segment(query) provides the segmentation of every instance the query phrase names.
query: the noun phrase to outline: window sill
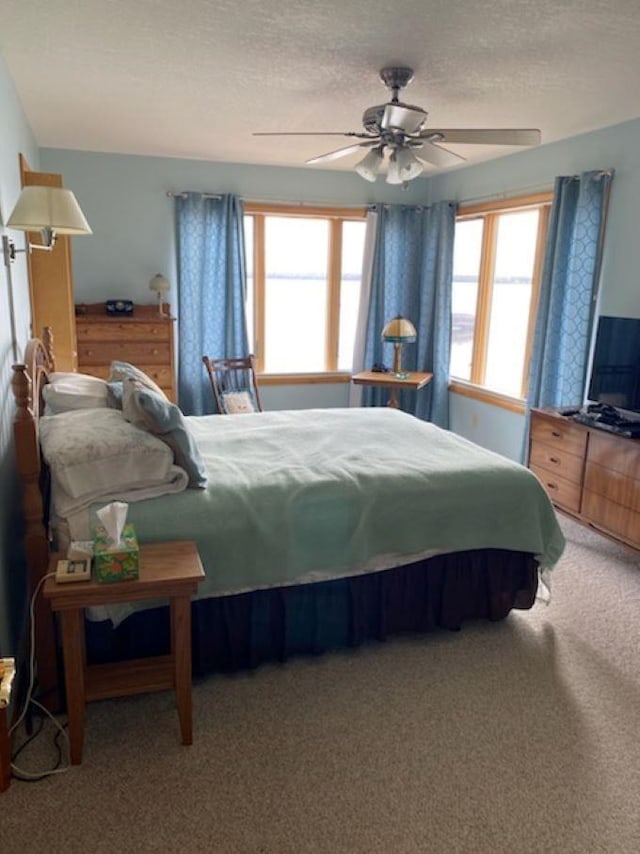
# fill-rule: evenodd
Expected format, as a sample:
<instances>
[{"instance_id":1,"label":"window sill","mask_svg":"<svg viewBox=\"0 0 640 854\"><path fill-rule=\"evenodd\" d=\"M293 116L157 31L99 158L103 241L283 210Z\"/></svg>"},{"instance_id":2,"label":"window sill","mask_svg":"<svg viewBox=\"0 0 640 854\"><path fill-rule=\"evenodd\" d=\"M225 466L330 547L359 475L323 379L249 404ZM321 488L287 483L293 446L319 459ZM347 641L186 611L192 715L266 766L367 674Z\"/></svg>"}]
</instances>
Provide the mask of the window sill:
<instances>
[{"instance_id":1,"label":"window sill","mask_svg":"<svg viewBox=\"0 0 640 854\"><path fill-rule=\"evenodd\" d=\"M514 398L456 379L457 380L450 380L448 388L450 392L464 396L520 414L524 414L525 410L525 400Z\"/></svg>"},{"instance_id":2,"label":"window sill","mask_svg":"<svg viewBox=\"0 0 640 854\"><path fill-rule=\"evenodd\" d=\"M351 374L347 372L319 372L317 373L292 373L270 374L258 374L257 379L260 386L292 385L323 384L345 384L351 382Z\"/></svg>"}]
</instances>

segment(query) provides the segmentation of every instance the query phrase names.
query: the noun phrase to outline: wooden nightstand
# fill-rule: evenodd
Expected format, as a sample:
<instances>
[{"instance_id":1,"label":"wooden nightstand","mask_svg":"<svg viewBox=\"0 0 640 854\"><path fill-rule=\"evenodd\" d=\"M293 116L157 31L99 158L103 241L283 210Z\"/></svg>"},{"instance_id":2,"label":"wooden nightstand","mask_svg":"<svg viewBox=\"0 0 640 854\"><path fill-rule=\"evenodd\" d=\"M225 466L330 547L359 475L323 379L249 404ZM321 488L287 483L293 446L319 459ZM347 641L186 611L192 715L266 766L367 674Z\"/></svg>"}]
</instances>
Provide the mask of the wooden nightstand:
<instances>
[{"instance_id":1,"label":"wooden nightstand","mask_svg":"<svg viewBox=\"0 0 640 854\"><path fill-rule=\"evenodd\" d=\"M140 574L137 580L114 583L99 583L94 580L61 584L49 577L44 584L44 595L50 599L52 610L60 612L68 718L71 762L76 765L81 763L84 732L85 703L89 701L152 691L175 689L182 741L185 746L192 743L191 656L191 599L204 575L197 548L191 540L140 545ZM171 651L169 655L90 666L86 665L83 609L91 606L153 599L168 599L170 603L171 635ZM49 571L54 571L61 554L51 556Z\"/></svg>"},{"instance_id":2,"label":"wooden nightstand","mask_svg":"<svg viewBox=\"0 0 640 854\"><path fill-rule=\"evenodd\" d=\"M388 388L390 392L388 406L399 409L398 390L404 388L408 388L414 390L418 390L424 387L432 380L433 373L407 372L406 378L398 378L391 372L384 372L364 371L352 376L352 382L357 385L377 386L381 387Z\"/></svg>"}]
</instances>

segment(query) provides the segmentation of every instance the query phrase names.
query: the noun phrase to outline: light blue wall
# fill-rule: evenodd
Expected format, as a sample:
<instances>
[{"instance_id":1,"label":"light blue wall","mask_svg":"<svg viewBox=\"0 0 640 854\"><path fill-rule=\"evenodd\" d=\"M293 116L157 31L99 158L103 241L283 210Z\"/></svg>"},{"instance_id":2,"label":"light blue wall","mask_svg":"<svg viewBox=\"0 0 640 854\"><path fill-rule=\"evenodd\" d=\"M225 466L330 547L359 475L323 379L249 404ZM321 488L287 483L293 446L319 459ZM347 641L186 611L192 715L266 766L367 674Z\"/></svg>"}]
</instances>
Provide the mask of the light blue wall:
<instances>
[{"instance_id":1,"label":"light blue wall","mask_svg":"<svg viewBox=\"0 0 640 854\"><path fill-rule=\"evenodd\" d=\"M174 287L171 296L175 304L175 280L174 200L166 196L167 191L192 190L237 194L247 200L354 206L380 201L420 203L426 199L426 180L417 180L404 190L381 183L371 184L363 181L356 173L233 164L165 158L102 154L64 150L41 149L41 162L43 170L62 173L66 185L74 191L94 232L93 236L72 241L75 293L78 301L97 302L109 296L130 298L137 302L154 302L147 283L156 271L164 272Z\"/></svg>"},{"instance_id":2,"label":"light blue wall","mask_svg":"<svg viewBox=\"0 0 640 854\"><path fill-rule=\"evenodd\" d=\"M187 189L237 193L247 199L354 205L377 201L419 203L450 199L462 202L552 188L555 176L589 169L615 167L615 172L602 277L601 311L640 316L640 288L637 283L637 272L640 268L640 243L634 231L640 215L640 119L484 163L412 182L406 192L381 183L368 184L353 173L280 168L45 149L40 152L42 169L63 173L66 185L74 190L94 230L94 236L73 240L75 290L78 301L101 301L109 297L128 297L141 302L152 302L146 283L154 272L164 272L175 285L175 255L172 200L166 197L166 191ZM451 395L451 429L512 458L520 458L524 418L499 408ZM347 386L272 387L265 390L265 403L268 408L345 405Z\"/></svg>"},{"instance_id":3,"label":"light blue wall","mask_svg":"<svg viewBox=\"0 0 640 854\"><path fill-rule=\"evenodd\" d=\"M25 583L23 562L20 551L21 535L18 512L19 502L19 489L15 463L12 429L12 422L14 410L13 398L9 390L13 357L6 268L0 258L0 386L2 390L0 414L0 655L15 655ZM23 153L32 168L39 167L39 153L33 135L25 117L16 91L1 54L0 57L0 234L6 234L16 241L18 247L25 247L24 234L7 230L4 225L20 193L19 153ZM30 312L28 282L25 254L19 254L11 269L15 309L18 354L22 354L25 343L29 336Z\"/></svg>"},{"instance_id":4,"label":"light blue wall","mask_svg":"<svg viewBox=\"0 0 640 854\"><path fill-rule=\"evenodd\" d=\"M426 197L426 180L415 181L406 190L381 183L369 184L352 172L339 172L308 168L294 169L139 156L112 155L62 150L42 149L41 154L43 170L61 173L67 186L74 191L94 232L93 236L72 241L76 301L99 302L109 298L125 297L141 303L154 302L147 282L155 272L163 272L173 285L169 300L175 306L176 258L174 231L174 200L166 196L167 191L189 190L234 193L248 200L355 206L376 202L423 203ZM264 394L264 408L297 408L343 406L348 396L344 385L289 386L279 388L267 387Z\"/></svg>"},{"instance_id":5,"label":"light blue wall","mask_svg":"<svg viewBox=\"0 0 640 854\"><path fill-rule=\"evenodd\" d=\"M461 203L552 188L554 176L595 169L614 167L616 175L613 181L602 270L599 312L640 317L640 240L637 235L640 218L640 120L635 120L481 164L434 176L428 183L429 203L448 198ZM451 394L451 430L515 459L519 459L525 418L493 406Z\"/></svg>"}]
</instances>

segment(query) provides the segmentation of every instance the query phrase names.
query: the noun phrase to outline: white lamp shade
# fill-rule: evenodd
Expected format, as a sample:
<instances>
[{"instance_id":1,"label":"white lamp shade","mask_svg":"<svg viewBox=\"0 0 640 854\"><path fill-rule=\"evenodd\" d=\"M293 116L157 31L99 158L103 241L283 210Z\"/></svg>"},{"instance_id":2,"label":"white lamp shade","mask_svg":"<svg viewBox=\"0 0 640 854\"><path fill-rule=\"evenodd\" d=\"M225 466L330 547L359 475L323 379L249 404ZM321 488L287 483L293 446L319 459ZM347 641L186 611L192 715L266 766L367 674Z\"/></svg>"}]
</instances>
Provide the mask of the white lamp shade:
<instances>
[{"instance_id":1,"label":"white lamp shade","mask_svg":"<svg viewBox=\"0 0 640 854\"><path fill-rule=\"evenodd\" d=\"M410 149L406 148L396 151L396 157L400 176L403 181L409 181L417 177L423 172L424 166L415 156Z\"/></svg>"},{"instance_id":2,"label":"white lamp shade","mask_svg":"<svg viewBox=\"0 0 640 854\"><path fill-rule=\"evenodd\" d=\"M151 279L149 283L149 289L153 291L157 294L162 294L167 293L170 289L170 284L166 277L159 273L156 273Z\"/></svg>"},{"instance_id":3,"label":"white lamp shade","mask_svg":"<svg viewBox=\"0 0 640 854\"><path fill-rule=\"evenodd\" d=\"M49 229L57 234L78 235L92 234L92 231L73 193L69 190L57 187L35 186L24 187L6 226L14 229L28 232Z\"/></svg>"},{"instance_id":4,"label":"white lamp shade","mask_svg":"<svg viewBox=\"0 0 640 854\"><path fill-rule=\"evenodd\" d=\"M396 152L394 150L390 156L387 174L386 178L386 182L390 184L402 184L405 180L400 173L400 170Z\"/></svg>"},{"instance_id":5,"label":"white lamp shade","mask_svg":"<svg viewBox=\"0 0 640 854\"><path fill-rule=\"evenodd\" d=\"M378 146L367 153L367 155L354 167L357 173L366 180L373 182L375 181L382 165L383 157L382 146Z\"/></svg>"},{"instance_id":6,"label":"white lamp shade","mask_svg":"<svg viewBox=\"0 0 640 854\"><path fill-rule=\"evenodd\" d=\"M408 319L398 316L388 322L385 326L382 332L382 337L386 342L401 343L410 343L416 340L417 334L414 325Z\"/></svg>"}]
</instances>

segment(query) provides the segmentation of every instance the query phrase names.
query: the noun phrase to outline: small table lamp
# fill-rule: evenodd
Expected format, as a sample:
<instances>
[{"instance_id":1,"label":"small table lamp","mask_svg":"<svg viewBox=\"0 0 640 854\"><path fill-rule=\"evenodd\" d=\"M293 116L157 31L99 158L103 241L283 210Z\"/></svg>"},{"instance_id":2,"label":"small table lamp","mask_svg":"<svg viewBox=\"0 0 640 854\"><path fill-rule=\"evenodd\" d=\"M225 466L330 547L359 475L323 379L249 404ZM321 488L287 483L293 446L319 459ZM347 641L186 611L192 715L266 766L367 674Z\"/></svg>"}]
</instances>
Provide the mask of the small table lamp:
<instances>
[{"instance_id":1,"label":"small table lamp","mask_svg":"<svg viewBox=\"0 0 640 854\"><path fill-rule=\"evenodd\" d=\"M164 296L170 289L170 285L166 277L159 273L156 273L151 279L149 283L149 289L157 294L158 302L159 315L164 316L163 308Z\"/></svg>"},{"instance_id":2,"label":"small table lamp","mask_svg":"<svg viewBox=\"0 0 640 854\"><path fill-rule=\"evenodd\" d=\"M416 329L408 319L398 316L388 322L383 329L382 334L382 339L386 342L394 343L394 349L393 372L396 378L401 379L405 379L409 376L407 372L403 372L401 364L402 360L402 346L407 343L413 343L417 336Z\"/></svg>"}]
</instances>

